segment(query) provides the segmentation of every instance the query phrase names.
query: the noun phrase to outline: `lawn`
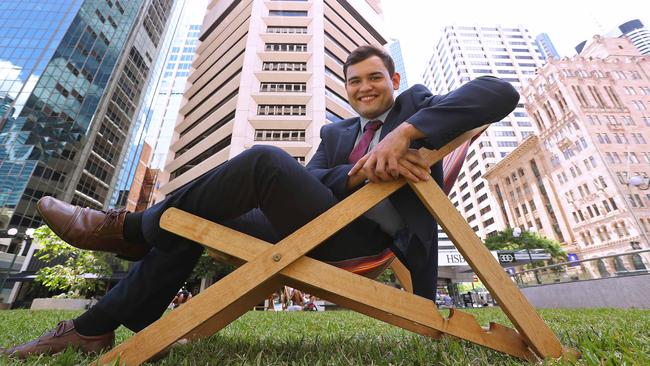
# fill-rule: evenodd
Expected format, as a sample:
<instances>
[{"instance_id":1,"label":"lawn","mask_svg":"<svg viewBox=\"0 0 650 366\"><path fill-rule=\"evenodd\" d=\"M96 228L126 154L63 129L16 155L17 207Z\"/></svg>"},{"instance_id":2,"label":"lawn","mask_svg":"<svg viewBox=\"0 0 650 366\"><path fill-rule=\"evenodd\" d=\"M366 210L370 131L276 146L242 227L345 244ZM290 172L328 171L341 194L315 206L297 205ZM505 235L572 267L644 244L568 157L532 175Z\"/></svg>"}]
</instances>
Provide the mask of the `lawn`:
<instances>
[{"instance_id":1,"label":"lawn","mask_svg":"<svg viewBox=\"0 0 650 366\"><path fill-rule=\"evenodd\" d=\"M168 357L158 362L159 365L419 365L523 365L527 363L472 344L448 337L435 341L349 311L322 312L250 312L211 338L174 348ZM579 349L584 357L576 363L545 361L544 365L650 365L650 310L581 309L577 310L541 310L541 314L565 345ZM57 324L58 320L72 318L77 312L13 310L0 312L0 347L33 339ZM35 357L23 363L0 355L0 365L66 365L87 364L94 360L69 350L55 357ZM492 321L511 325L497 307L470 310L482 324ZM127 338L133 333L121 327L117 332L118 343Z\"/></svg>"}]
</instances>

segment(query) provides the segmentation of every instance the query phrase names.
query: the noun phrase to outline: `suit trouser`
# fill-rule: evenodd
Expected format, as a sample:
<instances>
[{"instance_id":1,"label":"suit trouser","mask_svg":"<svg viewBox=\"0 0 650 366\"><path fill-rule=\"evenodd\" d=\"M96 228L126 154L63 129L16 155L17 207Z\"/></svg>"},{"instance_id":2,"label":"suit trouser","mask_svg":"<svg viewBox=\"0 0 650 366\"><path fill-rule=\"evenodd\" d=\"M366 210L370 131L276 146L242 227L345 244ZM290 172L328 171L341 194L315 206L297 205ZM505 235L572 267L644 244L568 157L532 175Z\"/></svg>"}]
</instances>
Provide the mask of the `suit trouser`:
<instances>
[{"instance_id":1,"label":"suit trouser","mask_svg":"<svg viewBox=\"0 0 650 366\"><path fill-rule=\"evenodd\" d=\"M255 146L183 187L163 201L146 210L143 215L142 223L144 238L152 247L149 253L132 267L128 274L94 306L133 331L139 331L159 318L190 273L204 250L200 245L161 229L158 224L162 214L168 207L175 207L256 237L269 242L276 243L336 204L338 200L331 191L288 154L277 148L265 146ZM380 230L379 225L361 216L311 252L309 256L320 260L335 261L377 254L391 244L391 238Z\"/></svg>"}]
</instances>

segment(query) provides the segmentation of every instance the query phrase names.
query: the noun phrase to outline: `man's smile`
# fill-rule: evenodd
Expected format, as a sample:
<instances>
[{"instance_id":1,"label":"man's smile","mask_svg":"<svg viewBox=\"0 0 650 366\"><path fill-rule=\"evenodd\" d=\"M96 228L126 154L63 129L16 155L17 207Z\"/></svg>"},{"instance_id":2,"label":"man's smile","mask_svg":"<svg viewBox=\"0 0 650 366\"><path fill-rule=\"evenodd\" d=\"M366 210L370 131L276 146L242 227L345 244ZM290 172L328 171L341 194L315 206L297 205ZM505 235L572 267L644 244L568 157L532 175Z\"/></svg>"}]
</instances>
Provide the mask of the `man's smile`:
<instances>
[{"instance_id":1,"label":"man's smile","mask_svg":"<svg viewBox=\"0 0 650 366\"><path fill-rule=\"evenodd\" d=\"M368 102L372 101L377 98L377 95L369 95L367 96L363 96L358 98L359 101L364 102Z\"/></svg>"}]
</instances>

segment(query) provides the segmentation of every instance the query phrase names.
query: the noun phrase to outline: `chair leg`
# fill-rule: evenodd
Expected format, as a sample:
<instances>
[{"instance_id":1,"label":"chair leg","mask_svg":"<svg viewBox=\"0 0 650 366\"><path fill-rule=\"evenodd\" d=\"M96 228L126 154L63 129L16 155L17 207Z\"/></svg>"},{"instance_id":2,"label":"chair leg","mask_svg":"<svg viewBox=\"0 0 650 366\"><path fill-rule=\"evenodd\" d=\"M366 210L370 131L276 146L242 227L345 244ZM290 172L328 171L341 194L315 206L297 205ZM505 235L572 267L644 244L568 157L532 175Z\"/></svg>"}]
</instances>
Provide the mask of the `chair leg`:
<instances>
[{"instance_id":1,"label":"chair leg","mask_svg":"<svg viewBox=\"0 0 650 366\"><path fill-rule=\"evenodd\" d=\"M562 356L564 352L563 348L557 338L520 291L507 275L505 271L493 257L485 246L435 182L430 181L417 183L408 182L409 184L429 211L443 228L449 237L494 298L498 301L500 306L532 349L540 356L557 358Z\"/></svg>"},{"instance_id":2,"label":"chair leg","mask_svg":"<svg viewBox=\"0 0 650 366\"><path fill-rule=\"evenodd\" d=\"M391 270L392 269L400 284L404 289L404 290L408 292L413 293L413 288L411 280L410 272L406 267L398 258L394 258L390 265Z\"/></svg>"}]
</instances>

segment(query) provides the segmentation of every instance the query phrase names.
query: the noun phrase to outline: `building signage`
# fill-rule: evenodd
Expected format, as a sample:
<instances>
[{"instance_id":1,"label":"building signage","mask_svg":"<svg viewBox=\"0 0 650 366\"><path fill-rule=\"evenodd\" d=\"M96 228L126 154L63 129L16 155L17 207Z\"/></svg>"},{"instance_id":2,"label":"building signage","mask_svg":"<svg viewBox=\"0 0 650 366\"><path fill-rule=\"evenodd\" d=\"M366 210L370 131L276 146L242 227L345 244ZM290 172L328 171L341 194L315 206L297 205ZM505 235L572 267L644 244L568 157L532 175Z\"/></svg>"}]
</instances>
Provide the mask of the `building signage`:
<instances>
[{"instance_id":1,"label":"building signage","mask_svg":"<svg viewBox=\"0 0 650 366\"><path fill-rule=\"evenodd\" d=\"M438 255L438 266L469 266L469 265L464 258L460 252L456 250L439 250ZM491 253L495 259L499 259L496 251L491 251Z\"/></svg>"},{"instance_id":2,"label":"building signage","mask_svg":"<svg viewBox=\"0 0 650 366\"><path fill-rule=\"evenodd\" d=\"M498 251L498 253L497 257L500 263L503 264L509 264L515 262L516 262L515 255L515 253L511 251Z\"/></svg>"}]
</instances>

